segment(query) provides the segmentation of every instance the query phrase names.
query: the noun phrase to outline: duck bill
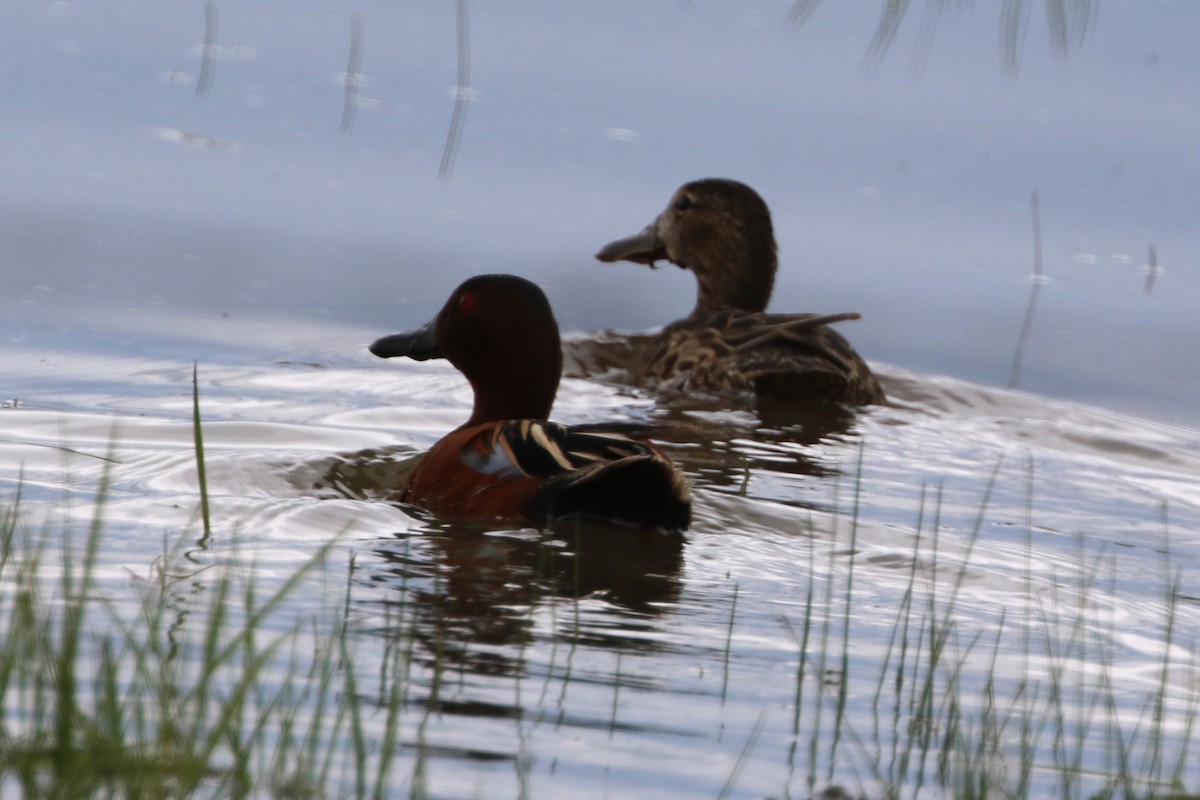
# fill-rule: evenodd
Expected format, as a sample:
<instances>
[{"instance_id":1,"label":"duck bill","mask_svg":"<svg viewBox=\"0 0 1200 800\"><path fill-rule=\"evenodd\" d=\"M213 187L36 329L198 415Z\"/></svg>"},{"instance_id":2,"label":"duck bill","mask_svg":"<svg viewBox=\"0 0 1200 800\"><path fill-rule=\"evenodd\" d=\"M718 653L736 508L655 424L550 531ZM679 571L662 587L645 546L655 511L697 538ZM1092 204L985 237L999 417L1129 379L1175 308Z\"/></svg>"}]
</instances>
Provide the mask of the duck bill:
<instances>
[{"instance_id":1,"label":"duck bill","mask_svg":"<svg viewBox=\"0 0 1200 800\"><path fill-rule=\"evenodd\" d=\"M600 261L609 263L623 260L653 266L655 261L667 259L666 249L657 233L657 219L638 234L608 243L597 252L596 257Z\"/></svg>"},{"instance_id":2,"label":"duck bill","mask_svg":"<svg viewBox=\"0 0 1200 800\"><path fill-rule=\"evenodd\" d=\"M441 358L445 357L438 342L436 328L436 319L418 329L408 332L393 334L378 339L369 346L370 353L382 358L407 357L419 361Z\"/></svg>"}]
</instances>

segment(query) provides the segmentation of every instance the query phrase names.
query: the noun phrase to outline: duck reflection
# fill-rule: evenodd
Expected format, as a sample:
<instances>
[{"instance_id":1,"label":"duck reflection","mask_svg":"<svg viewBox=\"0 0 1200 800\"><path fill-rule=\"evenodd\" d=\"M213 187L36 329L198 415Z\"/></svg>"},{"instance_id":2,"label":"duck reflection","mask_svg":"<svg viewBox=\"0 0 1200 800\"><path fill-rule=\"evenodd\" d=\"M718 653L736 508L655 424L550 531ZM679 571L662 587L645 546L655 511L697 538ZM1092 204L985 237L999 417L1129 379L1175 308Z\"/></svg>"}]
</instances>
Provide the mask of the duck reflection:
<instances>
[{"instance_id":1,"label":"duck reflection","mask_svg":"<svg viewBox=\"0 0 1200 800\"><path fill-rule=\"evenodd\" d=\"M293 469L293 481L322 497L339 497L362 500L387 498L403 482L419 462L422 454L405 447L372 448L348 453L333 455Z\"/></svg>"},{"instance_id":2,"label":"duck reflection","mask_svg":"<svg viewBox=\"0 0 1200 800\"><path fill-rule=\"evenodd\" d=\"M358 584L371 586L372 595L358 597L359 601L380 606L422 645L426 655L472 673L519 675L523 667L519 649L546 634L537 631L539 607L554 607L552 637L570 643L583 634L575 625L574 603L585 599L602 601L613 607L606 620L627 618L633 627L623 636L620 630L606 631L608 646L641 650L655 647L635 633L640 621L663 614L677 603L682 586L682 537L621 527L588 519L566 519L550 530L499 530L477 523L427 521L419 530L376 542L370 547L374 560L357 563Z\"/></svg>"},{"instance_id":3,"label":"duck reflection","mask_svg":"<svg viewBox=\"0 0 1200 800\"><path fill-rule=\"evenodd\" d=\"M859 419L870 410L833 403L797 403L768 395L692 392L655 395L650 422L661 427L655 437L698 485L727 490L743 487L752 471L764 470L791 475L825 477L837 474L838 469L822 459L822 450L813 446L857 441ZM565 367L571 376L620 382L629 363L655 336L638 334L626 335L609 332L586 339L574 339L564 343ZM624 389L641 395L640 389Z\"/></svg>"}]
</instances>

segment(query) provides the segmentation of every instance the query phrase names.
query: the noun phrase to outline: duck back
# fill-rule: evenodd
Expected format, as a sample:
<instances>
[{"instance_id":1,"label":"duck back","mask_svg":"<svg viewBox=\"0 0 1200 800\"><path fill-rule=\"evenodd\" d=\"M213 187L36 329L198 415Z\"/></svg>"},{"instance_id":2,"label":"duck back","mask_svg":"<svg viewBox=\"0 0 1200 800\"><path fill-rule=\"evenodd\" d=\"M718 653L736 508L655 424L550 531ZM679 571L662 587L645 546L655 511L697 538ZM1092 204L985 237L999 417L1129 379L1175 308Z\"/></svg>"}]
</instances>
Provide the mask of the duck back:
<instances>
[{"instance_id":1,"label":"duck back","mask_svg":"<svg viewBox=\"0 0 1200 800\"><path fill-rule=\"evenodd\" d=\"M748 392L785 401L841 402L857 405L886 402L884 393L873 373L844 337L829 325L859 317L853 313L824 315L751 313L728 309L718 312L692 316L669 325L631 371L631 382L663 391Z\"/></svg>"}]
</instances>

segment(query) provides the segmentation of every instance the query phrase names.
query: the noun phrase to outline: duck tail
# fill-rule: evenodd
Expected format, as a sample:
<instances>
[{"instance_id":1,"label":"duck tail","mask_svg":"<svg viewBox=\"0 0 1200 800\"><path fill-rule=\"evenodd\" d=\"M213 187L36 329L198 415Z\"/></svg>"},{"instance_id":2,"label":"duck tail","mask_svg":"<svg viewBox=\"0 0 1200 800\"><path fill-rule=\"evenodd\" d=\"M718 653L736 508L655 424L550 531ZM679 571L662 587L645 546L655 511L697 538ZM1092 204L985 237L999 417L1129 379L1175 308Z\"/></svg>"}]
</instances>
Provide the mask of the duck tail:
<instances>
[{"instance_id":1,"label":"duck tail","mask_svg":"<svg viewBox=\"0 0 1200 800\"><path fill-rule=\"evenodd\" d=\"M687 480L677 468L662 458L651 455L636 455L613 461L600 463L564 474L545 483L535 495L529 516L555 519L572 515L580 515L608 520L637 527L658 528L669 531L686 530L691 520L691 495Z\"/></svg>"}]
</instances>

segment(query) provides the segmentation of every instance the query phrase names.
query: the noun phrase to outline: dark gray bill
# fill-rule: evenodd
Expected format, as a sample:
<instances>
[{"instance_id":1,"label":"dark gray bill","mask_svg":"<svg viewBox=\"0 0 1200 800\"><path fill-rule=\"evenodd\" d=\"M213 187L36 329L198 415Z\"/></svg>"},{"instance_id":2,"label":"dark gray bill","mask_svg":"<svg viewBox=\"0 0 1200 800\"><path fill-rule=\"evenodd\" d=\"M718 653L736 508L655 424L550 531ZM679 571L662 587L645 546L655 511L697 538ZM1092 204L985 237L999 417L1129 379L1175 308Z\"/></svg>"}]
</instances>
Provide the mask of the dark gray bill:
<instances>
[{"instance_id":1,"label":"dark gray bill","mask_svg":"<svg viewBox=\"0 0 1200 800\"><path fill-rule=\"evenodd\" d=\"M668 258L663 245L656 232L657 220L636 235L614 241L607 244L595 255L597 259L604 262L613 262L624 260L653 266L655 261Z\"/></svg>"},{"instance_id":2,"label":"dark gray bill","mask_svg":"<svg viewBox=\"0 0 1200 800\"><path fill-rule=\"evenodd\" d=\"M378 357L385 358L405 356L420 361L444 357L437 340L436 319L413 331L389 335L378 339L369 346L370 352Z\"/></svg>"}]
</instances>

